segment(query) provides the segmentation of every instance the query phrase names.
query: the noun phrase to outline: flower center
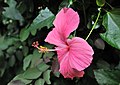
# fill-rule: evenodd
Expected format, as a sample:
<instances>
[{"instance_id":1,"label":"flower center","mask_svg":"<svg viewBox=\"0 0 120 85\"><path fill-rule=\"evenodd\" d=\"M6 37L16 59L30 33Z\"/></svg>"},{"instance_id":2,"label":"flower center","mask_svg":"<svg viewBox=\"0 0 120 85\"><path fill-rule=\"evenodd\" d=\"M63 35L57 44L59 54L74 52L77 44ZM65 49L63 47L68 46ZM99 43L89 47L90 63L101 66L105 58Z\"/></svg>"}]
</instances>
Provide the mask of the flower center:
<instances>
[{"instance_id":1,"label":"flower center","mask_svg":"<svg viewBox=\"0 0 120 85\"><path fill-rule=\"evenodd\" d=\"M66 49L69 51L70 50L70 46L68 45L61 47L57 47L54 49L48 49L48 48L43 46L39 46L39 45L38 41L34 42L33 42L32 46L38 49L39 51L39 52L43 53L51 51L54 51Z\"/></svg>"},{"instance_id":2,"label":"flower center","mask_svg":"<svg viewBox=\"0 0 120 85\"><path fill-rule=\"evenodd\" d=\"M66 47L68 51L70 50L70 46L68 46Z\"/></svg>"}]
</instances>

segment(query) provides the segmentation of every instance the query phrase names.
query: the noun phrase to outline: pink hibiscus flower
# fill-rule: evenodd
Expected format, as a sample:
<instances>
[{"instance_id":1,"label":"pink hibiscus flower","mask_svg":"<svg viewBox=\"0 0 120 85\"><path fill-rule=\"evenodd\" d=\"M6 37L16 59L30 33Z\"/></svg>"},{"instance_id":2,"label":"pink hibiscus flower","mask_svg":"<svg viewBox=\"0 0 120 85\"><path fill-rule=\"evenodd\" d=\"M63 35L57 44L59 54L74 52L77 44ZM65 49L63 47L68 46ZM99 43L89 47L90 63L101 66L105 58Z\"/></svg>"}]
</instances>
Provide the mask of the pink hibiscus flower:
<instances>
[{"instance_id":1,"label":"pink hibiscus flower","mask_svg":"<svg viewBox=\"0 0 120 85\"><path fill-rule=\"evenodd\" d=\"M75 37L71 39L67 39L71 32L72 32L77 29L79 22L80 21L78 13L73 10L74 9L68 8L63 8L56 16L56 17L53 23L55 27L47 36L45 40L47 42L51 44L56 45L55 51L57 51L58 59L58 61L60 65L60 70L59 68L60 73L65 77L63 78L69 78L73 79L75 77L83 77L84 73L84 71L83 70L88 67L91 63L93 58L92 56L94 53L93 49L92 48L84 39L77 37ZM47 51L51 51L53 50L49 50Z\"/></svg>"}]
</instances>

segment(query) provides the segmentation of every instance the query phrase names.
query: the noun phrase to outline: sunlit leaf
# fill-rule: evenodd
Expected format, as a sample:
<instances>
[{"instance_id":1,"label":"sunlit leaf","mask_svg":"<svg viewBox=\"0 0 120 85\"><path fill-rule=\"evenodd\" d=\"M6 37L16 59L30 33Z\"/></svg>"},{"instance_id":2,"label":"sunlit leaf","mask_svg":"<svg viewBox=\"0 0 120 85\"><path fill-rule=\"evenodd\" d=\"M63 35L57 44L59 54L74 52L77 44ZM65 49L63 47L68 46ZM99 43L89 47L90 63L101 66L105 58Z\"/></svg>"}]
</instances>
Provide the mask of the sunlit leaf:
<instances>
[{"instance_id":1,"label":"sunlit leaf","mask_svg":"<svg viewBox=\"0 0 120 85\"><path fill-rule=\"evenodd\" d=\"M52 12L47 8L45 8L45 9L40 11L39 14L33 21L29 28L28 28L32 34L33 35L37 34L36 33L36 30L39 29L39 31L42 27L47 26L49 29L52 25L52 23L54 19L54 16Z\"/></svg>"},{"instance_id":2,"label":"sunlit leaf","mask_svg":"<svg viewBox=\"0 0 120 85\"><path fill-rule=\"evenodd\" d=\"M113 10L109 12L106 12L108 13L104 15L103 22L103 26L105 27L106 31L105 33L101 34L100 34L102 38L103 39L109 44L114 47L118 49L120 49L120 9L117 9Z\"/></svg>"}]
</instances>

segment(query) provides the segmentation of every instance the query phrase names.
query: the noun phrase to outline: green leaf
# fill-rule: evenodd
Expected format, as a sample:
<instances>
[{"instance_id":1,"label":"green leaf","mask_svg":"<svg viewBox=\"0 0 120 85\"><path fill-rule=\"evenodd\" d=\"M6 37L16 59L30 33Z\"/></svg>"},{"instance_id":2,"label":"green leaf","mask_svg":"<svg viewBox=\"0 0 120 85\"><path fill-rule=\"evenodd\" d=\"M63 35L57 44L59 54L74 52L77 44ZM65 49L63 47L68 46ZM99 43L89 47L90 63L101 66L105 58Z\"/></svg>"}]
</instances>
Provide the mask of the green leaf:
<instances>
[{"instance_id":1,"label":"green leaf","mask_svg":"<svg viewBox=\"0 0 120 85\"><path fill-rule=\"evenodd\" d=\"M33 56L40 58L42 57L42 53L39 53L38 50L35 49L33 53Z\"/></svg>"},{"instance_id":2,"label":"green leaf","mask_svg":"<svg viewBox=\"0 0 120 85\"><path fill-rule=\"evenodd\" d=\"M42 72L41 72L36 68L32 68L28 69L27 71L25 71L23 75L24 75L24 78L29 79L35 79L41 76Z\"/></svg>"},{"instance_id":3,"label":"green leaf","mask_svg":"<svg viewBox=\"0 0 120 85\"><path fill-rule=\"evenodd\" d=\"M45 81L46 80L40 78L40 80L39 78L36 82L35 80L35 85L44 85Z\"/></svg>"},{"instance_id":4,"label":"green leaf","mask_svg":"<svg viewBox=\"0 0 120 85\"><path fill-rule=\"evenodd\" d=\"M63 0L61 4L59 5L59 9L63 9L61 8L66 7L69 5L69 0Z\"/></svg>"},{"instance_id":5,"label":"green leaf","mask_svg":"<svg viewBox=\"0 0 120 85\"><path fill-rule=\"evenodd\" d=\"M98 68L103 69L109 70L110 68L110 64L103 60L98 60L97 65Z\"/></svg>"},{"instance_id":6,"label":"green leaf","mask_svg":"<svg viewBox=\"0 0 120 85\"><path fill-rule=\"evenodd\" d=\"M24 84L28 84L32 82L32 80L29 80L25 79L23 74L18 74L20 75L15 76L11 82L17 80L21 80L19 81L26 83Z\"/></svg>"},{"instance_id":7,"label":"green leaf","mask_svg":"<svg viewBox=\"0 0 120 85\"><path fill-rule=\"evenodd\" d=\"M35 29L31 31L31 34L34 36L36 34L37 30Z\"/></svg>"},{"instance_id":8,"label":"green leaf","mask_svg":"<svg viewBox=\"0 0 120 85\"><path fill-rule=\"evenodd\" d=\"M49 67L49 65L48 65L43 62L41 63L36 67L42 72L46 71Z\"/></svg>"},{"instance_id":9,"label":"green leaf","mask_svg":"<svg viewBox=\"0 0 120 85\"><path fill-rule=\"evenodd\" d=\"M26 40L29 36L29 33L30 35L28 28L27 30L28 25L27 27L21 30L20 33L20 39L22 42Z\"/></svg>"},{"instance_id":10,"label":"green leaf","mask_svg":"<svg viewBox=\"0 0 120 85\"><path fill-rule=\"evenodd\" d=\"M54 54L53 52L47 52L49 53L45 53L43 57L45 58L46 57L52 58Z\"/></svg>"},{"instance_id":11,"label":"green leaf","mask_svg":"<svg viewBox=\"0 0 120 85\"><path fill-rule=\"evenodd\" d=\"M1 62L1 58L0 59L1 64L0 62L1 66L2 64L2 67L0 67L0 76L1 78L4 74L6 70L8 64L6 63L8 62Z\"/></svg>"},{"instance_id":12,"label":"green leaf","mask_svg":"<svg viewBox=\"0 0 120 85\"><path fill-rule=\"evenodd\" d=\"M24 58L23 63L23 70L26 70L28 66L29 66L32 59L33 55L28 55L28 56Z\"/></svg>"},{"instance_id":13,"label":"green leaf","mask_svg":"<svg viewBox=\"0 0 120 85\"><path fill-rule=\"evenodd\" d=\"M16 2L15 0L5 0L5 4L6 2L9 6L14 7L15 7L17 3Z\"/></svg>"},{"instance_id":14,"label":"green leaf","mask_svg":"<svg viewBox=\"0 0 120 85\"><path fill-rule=\"evenodd\" d=\"M0 36L0 49L3 50L7 48L8 48L8 46L5 42L5 36Z\"/></svg>"},{"instance_id":15,"label":"green leaf","mask_svg":"<svg viewBox=\"0 0 120 85\"><path fill-rule=\"evenodd\" d=\"M97 81L100 85L119 85L120 83L120 70L107 70L99 69L101 70L96 70L94 71L95 77Z\"/></svg>"},{"instance_id":16,"label":"green leaf","mask_svg":"<svg viewBox=\"0 0 120 85\"><path fill-rule=\"evenodd\" d=\"M25 11L26 11L27 7L25 3L23 2L25 1L21 1L17 6L17 8L22 15Z\"/></svg>"},{"instance_id":17,"label":"green leaf","mask_svg":"<svg viewBox=\"0 0 120 85\"><path fill-rule=\"evenodd\" d=\"M3 52L4 51L0 50L0 56L3 56Z\"/></svg>"},{"instance_id":18,"label":"green leaf","mask_svg":"<svg viewBox=\"0 0 120 85\"><path fill-rule=\"evenodd\" d=\"M20 13L16 8L12 7L5 7L4 10L6 11L3 11L3 15L8 18L15 20L18 20L22 22L24 19Z\"/></svg>"},{"instance_id":19,"label":"green leaf","mask_svg":"<svg viewBox=\"0 0 120 85\"><path fill-rule=\"evenodd\" d=\"M101 34L100 33L101 38L107 42L109 44L114 47L118 49L120 49L120 9L117 9L113 10L110 12L106 12L108 13L104 15L103 20L103 26L105 27L106 31L105 33Z\"/></svg>"},{"instance_id":20,"label":"green leaf","mask_svg":"<svg viewBox=\"0 0 120 85\"><path fill-rule=\"evenodd\" d=\"M40 59L42 55L42 53L39 53L38 50L35 49L33 53L33 57L32 58L30 67L33 68L31 67L36 67L37 65L43 61L43 59Z\"/></svg>"},{"instance_id":21,"label":"green leaf","mask_svg":"<svg viewBox=\"0 0 120 85\"><path fill-rule=\"evenodd\" d=\"M19 80L14 80L9 83L6 85L27 85L25 83Z\"/></svg>"},{"instance_id":22,"label":"green leaf","mask_svg":"<svg viewBox=\"0 0 120 85\"><path fill-rule=\"evenodd\" d=\"M50 74L51 70L48 70L43 73L43 77L47 84L51 84L50 78Z\"/></svg>"},{"instance_id":23,"label":"green leaf","mask_svg":"<svg viewBox=\"0 0 120 85\"><path fill-rule=\"evenodd\" d=\"M57 77L60 77L60 72L56 72L53 74Z\"/></svg>"},{"instance_id":24,"label":"green leaf","mask_svg":"<svg viewBox=\"0 0 120 85\"><path fill-rule=\"evenodd\" d=\"M26 56L28 54L29 50L30 49L26 46L23 46L22 51L24 56Z\"/></svg>"},{"instance_id":25,"label":"green leaf","mask_svg":"<svg viewBox=\"0 0 120 85\"><path fill-rule=\"evenodd\" d=\"M19 41L19 39L15 37L6 37L4 43L5 44L9 46L15 44L16 44L17 41Z\"/></svg>"},{"instance_id":26,"label":"green leaf","mask_svg":"<svg viewBox=\"0 0 120 85\"><path fill-rule=\"evenodd\" d=\"M45 8L45 9L40 11L38 16L34 19L32 23L28 29L29 29L32 35L35 35L37 31L35 30L39 29L39 31L42 27L47 26L49 29L52 25L52 23L54 19L54 16L52 12L47 8Z\"/></svg>"},{"instance_id":27,"label":"green leaf","mask_svg":"<svg viewBox=\"0 0 120 85\"><path fill-rule=\"evenodd\" d=\"M19 61L23 61L23 53L19 50L17 51L16 52L16 56Z\"/></svg>"},{"instance_id":28,"label":"green leaf","mask_svg":"<svg viewBox=\"0 0 120 85\"><path fill-rule=\"evenodd\" d=\"M120 60L119 63L115 68L120 70Z\"/></svg>"},{"instance_id":29,"label":"green leaf","mask_svg":"<svg viewBox=\"0 0 120 85\"><path fill-rule=\"evenodd\" d=\"M16 60L14 55L10 57L8 62L9 64L9 66L13 67L13 65L14 65Z\"/></svg>"},{"instance_id":30,"label":"green leaf","mask_svg":"<svg viewBox=\"0 0 120 85\"><path fill-rule=\"evenodd\" d=\"M14 0L6 0L5 3L6 3L10 6L8 7L4 7L5 11L3 11L3 15L8 18L15 20L19 20L21 22L25 21L24 20L24 19L20 13L19 10L16 9L16 4L18 3Z\"/></svg>"},{"instance_id":31,"label":"green leaf","mask_svg":"<svg viewBox=\"0 0 120 85\"><path fill-rule=\"evenodd\" d=\"M101 7L105 5L105 0L96 0L96 4L99 6L101 6Z\"/></svg>"},{"instance_id":32,"label":"green leaf","mask_svg":"<svg viewBox=\"0 0 120 85\"><path fill-rule=\"evenodd\" d=\"M7 53L12 54L15 52L16 48L17 47L12 46L7 49Z\"/></svg>"},{"instance_id":33,"label":"green leaf","mask_svg":"<svg viewBox=\"0 0 120 85\"><path fill-rule=\"evenodd\" d=\"M17 40L18 42L18 39L13 37L0 36L0 49L3 50L7 49L9 47L7 46L13 45ZM10 49L9 50L10 52Z\"/></svg>"}]
</instances>

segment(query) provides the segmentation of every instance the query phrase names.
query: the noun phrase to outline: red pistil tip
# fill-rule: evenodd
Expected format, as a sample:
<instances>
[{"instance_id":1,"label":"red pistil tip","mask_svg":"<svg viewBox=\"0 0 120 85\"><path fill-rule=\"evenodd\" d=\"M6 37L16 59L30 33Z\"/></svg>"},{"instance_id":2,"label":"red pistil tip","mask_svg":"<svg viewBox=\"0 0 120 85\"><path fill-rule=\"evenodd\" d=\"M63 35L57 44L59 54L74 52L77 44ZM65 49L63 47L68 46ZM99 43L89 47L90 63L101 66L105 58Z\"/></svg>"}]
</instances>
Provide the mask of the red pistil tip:
<instances>
[{"instance_id":1,"label":"red pistil tip","mask_svg":"<svg viewBox=\"0 0 120 85\"><path fill-rule=\"evenodd\" d=\"M33 42L32 46L36 48L38 48L39 44L37 40L36 42Z\"/></svg>"},{"instance_id":2,"label":"red pistil tip","mask_svg":"<svg viewBox=\"0 0 120 85\"><path fill-rule=\"evenodd\" d=\"M39 45L38 41L34 42L33 42L32 46L38 49L39 51L40 52L44 52L42 53L48 52L48 48L47 47L39 46Z\"/></svg>"}]
</instances>

